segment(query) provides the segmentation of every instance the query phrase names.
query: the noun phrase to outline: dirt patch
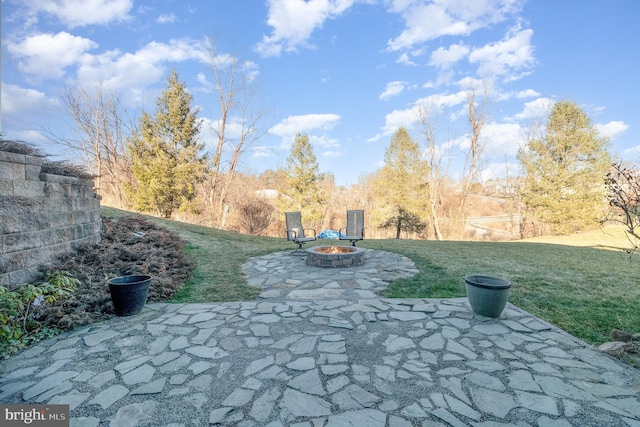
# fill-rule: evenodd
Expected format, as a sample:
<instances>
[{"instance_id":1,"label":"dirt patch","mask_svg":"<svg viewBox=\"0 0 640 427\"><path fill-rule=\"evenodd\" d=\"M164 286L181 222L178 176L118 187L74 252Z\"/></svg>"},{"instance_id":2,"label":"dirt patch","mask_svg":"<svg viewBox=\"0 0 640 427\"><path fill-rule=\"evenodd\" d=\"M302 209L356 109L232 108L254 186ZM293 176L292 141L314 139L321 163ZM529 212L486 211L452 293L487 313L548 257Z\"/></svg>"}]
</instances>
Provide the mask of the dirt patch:
<instances>
[{"instance_id":1,"label":"dirt patch","mask_svg":"<svg viewBox=\"0 0 640 427\"><path fill-rule=\"evenodd\" d=\"M153 278L149 291L148 302L166 301L176 292L189 277L195 267L194 263L185 256L184 248L185 242L173 232L158 226L140 216L131 215L119 218L102 218L102 241L98 244L81 246L74 255L60 259L54 268L65 270L82 282L72 297L65 300L62 304L45 308L38 316L45 324L63 329L68 329L102 320L114 315L107 280L113 277L135 274L150 274Z\"/></svg>"}]
</instances>

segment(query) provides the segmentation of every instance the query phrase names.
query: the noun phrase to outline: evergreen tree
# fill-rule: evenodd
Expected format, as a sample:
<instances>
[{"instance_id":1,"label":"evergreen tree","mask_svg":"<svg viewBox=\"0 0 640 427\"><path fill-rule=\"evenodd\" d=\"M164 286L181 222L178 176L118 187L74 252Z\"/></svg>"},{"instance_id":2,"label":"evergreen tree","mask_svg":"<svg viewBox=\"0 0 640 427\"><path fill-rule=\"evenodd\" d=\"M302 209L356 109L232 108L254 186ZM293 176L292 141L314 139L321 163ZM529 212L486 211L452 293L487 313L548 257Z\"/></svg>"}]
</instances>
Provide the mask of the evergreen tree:
<instances>
[{"instance_id":1,"label":"evergreen tree","mask_svg":"<svg viewBox=\"0 0 640 427\"><path fill-rule=\"evenodd\" d=\"M422 155L419 144L413 141L405 128L401 127L397 130L385 152L384 164L377 177L374 184L374 193L380 206L374 213L374 217L381 226L396 228L396 238L400 238L401 231L416 232L422 231L426 225L423 219L428 213L426 191L428 166Z\"/></svg>"},{"instance_id":2,"label":"evergreen tree","mask_svg":"<svg viewBox=\"0 0 640 427\"><path fill-rule=\"evenodd\" d=\"M605 196L604 180L611 164L611 157L608 151L608 140L600 136L583 110L572 102L564 101L555 103L548 117L545 136L530 138L525 148L520 150L518 158L522 165L525 178L525 187L520 194L522 201L538 220L551 225L555 234L565 234L577 231L596 224L601 217Z\"/></svg>"},{"instance_id":3,"label":"evergreen tree","mask_svg":"<svg viewBox=\"0 0 640 427\"><path fill-rule=\"evenodd\" d=\"M150 212L155 212L169 219L174 211L196 211L196 196L195 185L204 180L206 175L206 156L200 154L204 144L198 143L197 138L201 123L197 120L198 109L191 110L192 97L186 90L186 85L180 82L177 74L174 70L167 80L166 86L158 100L155 115L152 116L143 111L138 128L127 141L127 147L131 156L133 173L136 183L129 188L129 196L136 210Z\"/></svg>"},{"instance_id":4,"label":"evergreen tree","mask_svg":"<svg viewBox=\"0 0 640 427\"><path fill-rule=\"evenodd\" d=\"M317 161L307 135L297 134L286 164L284 185L280 190L279 204L282 211L301 211L305 227L315 227L323 219L325 198L322 188L322 178Z\"/></svg>"}]
</instances>

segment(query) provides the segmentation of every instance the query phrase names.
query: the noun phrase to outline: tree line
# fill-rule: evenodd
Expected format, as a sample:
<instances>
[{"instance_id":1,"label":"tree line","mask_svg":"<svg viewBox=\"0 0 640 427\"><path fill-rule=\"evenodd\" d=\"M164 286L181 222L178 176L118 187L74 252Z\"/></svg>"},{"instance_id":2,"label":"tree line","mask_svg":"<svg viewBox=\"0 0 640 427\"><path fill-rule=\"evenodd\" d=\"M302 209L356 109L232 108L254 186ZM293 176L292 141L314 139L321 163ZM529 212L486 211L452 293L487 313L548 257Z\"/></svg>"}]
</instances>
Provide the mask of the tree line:
<instances>
[{"instance_id":1,"label":"tree line","mask_svg":"<svg viewBox=\"0 0 640 427\"><path fill-rule=\"evenodd\" d=\"M469 125L463 165L457 180L451 178L447 159L450 155L438 141L440 110L424 105L418 109L418 143L407 128L397 128L386 148L382 167L348 188L336 186L332 176L321 172L308 135L297 134L284 168L251 175L237 172L238 162L253 142L265 134L260 124L267 114L255 106L256 93L247 74L236 59L221 64L212 54L212 70L215 86L212 90L220 116L213 128L215 139L208 152L199 135L203 125L186 87L174 70L168 78L153 112L144 111L136 121L131 120L115 95L106 93L101 86L93 93L80 89L63 92L62 103L75 124L78 140L56 140L81 153L105 204L180 220L253 234L282 235L284 211L301 211L305 226L319 230L343 228L346 209L365 209L368 234L372 237L447 239L464 238L466 220L473 208L470 203L474 195L482 191L481 173L484 163L485 142L481 133L487 122L487 88L469 88L466 106ZM594 227L607 213L607 178L613 160L607 139L599 135L586 113L572 101L559 101L554 104L545 120L532 125L517 156L522 173L509 184L518 190L504 198L507 212L521 212L517 219L521 237L543 234L566 234ZM239 134L230 135L228 130L232 116Z\"/></svg>"}]
</instances>

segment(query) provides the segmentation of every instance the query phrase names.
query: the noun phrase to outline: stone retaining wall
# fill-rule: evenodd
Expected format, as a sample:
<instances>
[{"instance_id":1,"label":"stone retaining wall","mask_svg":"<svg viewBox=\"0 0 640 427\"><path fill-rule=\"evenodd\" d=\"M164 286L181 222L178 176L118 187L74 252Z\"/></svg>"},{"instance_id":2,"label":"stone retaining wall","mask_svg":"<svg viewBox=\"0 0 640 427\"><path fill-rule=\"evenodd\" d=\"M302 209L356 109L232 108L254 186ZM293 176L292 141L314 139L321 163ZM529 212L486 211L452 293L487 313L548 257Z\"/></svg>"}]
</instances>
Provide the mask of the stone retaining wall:
<instances>
[{"instance_id":1,"label":"stone retaining wall","mask_svg":"<svg viewBox=\"0 0 640 427\"><path fill-rule=\"evenodd\" d=\"M0 151L0 285L11 288L32 280L39 267L48 263L69 252L82 243L99 241L101 228L100 207L100 197L93 190L93 181L85 179L42 173L42 158Z\"/></svg>"}]
</instances>

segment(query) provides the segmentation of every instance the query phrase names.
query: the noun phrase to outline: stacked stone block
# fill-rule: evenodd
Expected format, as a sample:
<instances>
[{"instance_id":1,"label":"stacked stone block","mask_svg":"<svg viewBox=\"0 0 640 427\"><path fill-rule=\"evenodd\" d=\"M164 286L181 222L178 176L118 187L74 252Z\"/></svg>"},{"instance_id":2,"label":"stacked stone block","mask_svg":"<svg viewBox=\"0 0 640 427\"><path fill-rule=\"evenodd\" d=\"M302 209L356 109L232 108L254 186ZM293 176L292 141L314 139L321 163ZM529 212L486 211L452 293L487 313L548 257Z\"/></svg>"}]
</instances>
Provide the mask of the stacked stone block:
<instances>
[{"instance_id":1,"label":"stacked stone block","mask_svg":"<svg viewBox=\"0 0 640 427\"><path fill-rule=\"evenodd\" d=\"M365 251L361 248L348 246L345 247L341 246L339 247L345 252L332 253L322 252L322 246L308 249L307 252L306 264L312 266L324 268L335 268L359 266L363 266L365 261L364 256Z\"/></svg>"},{"instance_id":2,"label":"stacked stone block","mask_svg":"<svg viewBox=\"0 0 640 427\"><path fill-rule=\"evenodd\" d=\"M99 241L101 228L100 209L100 197L94 192L92 180L42 173L42 158L0 151L0 285L13 288L34 278L40 266L48 264L63 255L70 252L82 243Z\"/></svg>"}]
</instances>

